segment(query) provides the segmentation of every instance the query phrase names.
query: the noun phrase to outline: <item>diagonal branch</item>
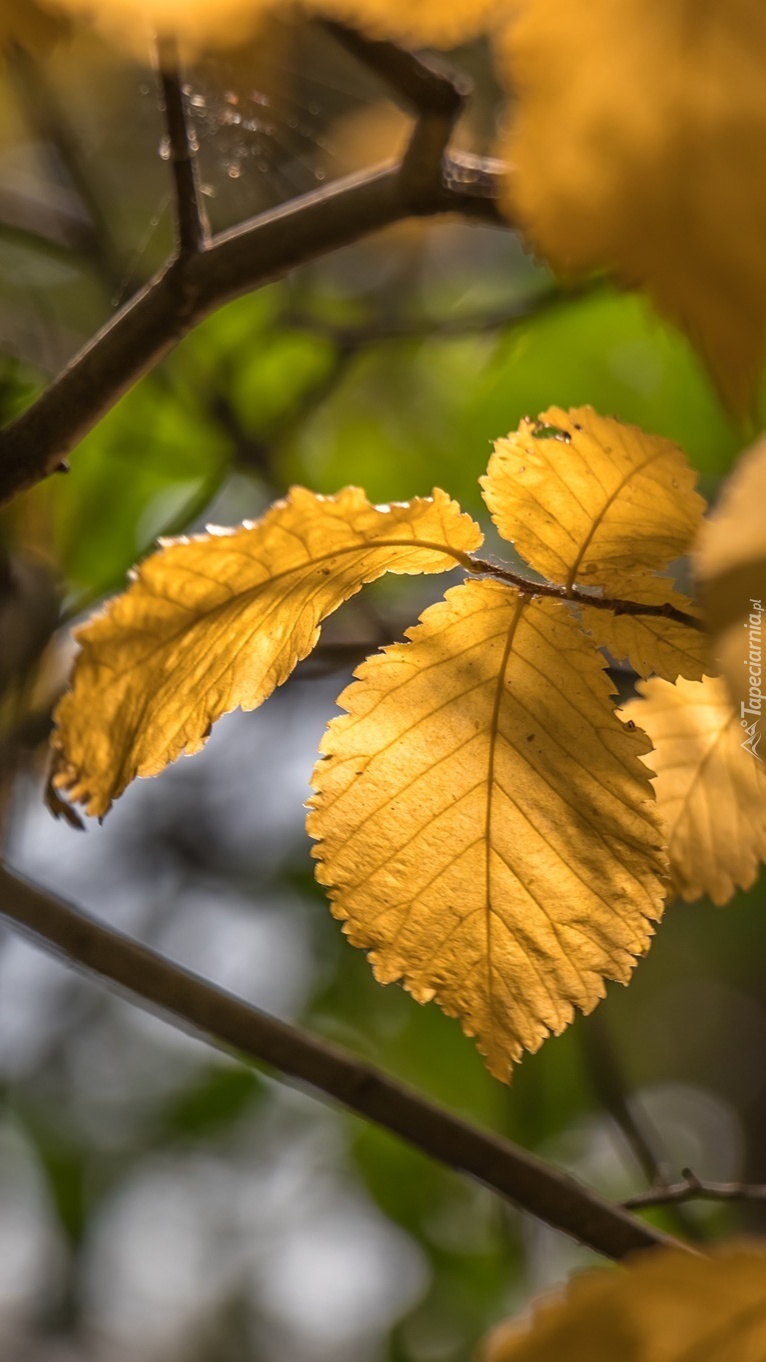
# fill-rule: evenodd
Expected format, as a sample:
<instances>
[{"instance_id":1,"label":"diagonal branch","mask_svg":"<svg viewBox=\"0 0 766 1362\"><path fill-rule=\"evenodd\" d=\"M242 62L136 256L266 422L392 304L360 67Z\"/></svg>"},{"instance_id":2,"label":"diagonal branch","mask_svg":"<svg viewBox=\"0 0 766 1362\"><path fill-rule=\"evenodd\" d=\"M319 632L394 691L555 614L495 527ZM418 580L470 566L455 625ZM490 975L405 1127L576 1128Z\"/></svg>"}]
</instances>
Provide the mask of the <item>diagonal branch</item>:
<instances>
[{"instance_id":1,"label":"diagonal branch","mask_svg":"<svg viewBox=\"0 0 766 1362\"><path fill-rule=\"evenodd\" d=\"M373 39L351 27L335 20L325 18L318 21L320 28L334 39L336 43L381 79L402 103L420 114L434 112L455 115L471 92L472 87L469 79L453 68L443 59L432 54L417 54L390 41Z\"/></svg>"},{"instance_id":2,"label":"diagonal branch","mask_svg":"<svg viewBox=\"0 0 766 1362\"><path fill-rule=\"evenodd\" d=\"M636 1161L650 1185L649 1196L658 1189L665 1189L671 1184L659 1134L647 1114L627 1090L618 1056L602 1014L598 1010L587 1018L581 1032L588 1073L596 1096L621 1132ZM677 1230L685 1237L691 1239L699 1238L698 1228L682 1205L671 1205L670 1212L673 1216Z\"/></svg>"},{"instance_id":3,"label":"diagonal branch","mask_svg":"<svg viewBox=\"0 0 766 1362\"><path fill-rule=\"evenodd\" d=\"M167 36L157 39L157 54L161 99L167 130L167 145L175 192L177 250L180 257L189 256L203 248L209 238L209 228L203 202L200 197L195 153L190 136L180 78L179 56L176 42L173 38Z\"/></svg>"},{"instance_id":4,"label":"diagonal branch","mask_svg":"<svg viewBox=\"0 0 766 1362\"><path fill-rule=\"evenodd\" d=\"M248 1061L268 1065L393 1132L437 1160L475 1178L517 1206L606 1256L619 1260L631 1252L678 1243L597 1196L582 1184L508 1141L473 1126L349 1054L264 1013L4 869L0 867L0 913L48 949L123 990L186 1029L193 1030Z\"/></svg>"}]
</instances>

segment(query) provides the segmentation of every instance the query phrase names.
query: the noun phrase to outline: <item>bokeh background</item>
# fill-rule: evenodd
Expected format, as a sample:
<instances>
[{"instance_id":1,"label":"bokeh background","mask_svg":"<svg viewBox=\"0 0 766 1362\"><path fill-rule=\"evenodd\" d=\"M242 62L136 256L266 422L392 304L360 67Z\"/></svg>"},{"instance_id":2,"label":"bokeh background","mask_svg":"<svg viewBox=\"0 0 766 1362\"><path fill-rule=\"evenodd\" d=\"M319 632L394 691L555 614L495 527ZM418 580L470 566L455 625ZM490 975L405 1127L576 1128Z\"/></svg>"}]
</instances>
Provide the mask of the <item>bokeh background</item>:
<instances>
[{"instance_id":1,"label":"bokeh background","mask_svg":"<svg viewBox=\"0 0 766 1362\"><path fill-rule=\"evenodd\" d=\"M478 486L493 439L549 406L585 403L681 441L711 499L746 436L727 417L692 351L640 301L596 281L577 291L559 289L508 231L448 222L403 225L330 257L214 315L110 414L73 455L72 468L0 512L0 801L7 858L26 874L266 1009L343 1044L480 1124L508 1135L618 1199L689 1167L700 1177L766 1179L766 1020L763 981L766 928L762 887L727 906L672 905L628 991L612 986L602 1006L522 1064L509 1090L492 1080L456 1023L373 980L363 955L347 945L314 881L302 813L318 741L355 664L403 631L447 582L382 582L331 619L317 655L258 713L221 720L203 754L129 790L103 825L77 832L42 807L49 714L72 657L71 628L163 534L255 517L294 481L325 493L358 482L379 502L445 488L485 522ZM173 1029L3 929L0 938L0 1358L21 1362L451 1362L469 1357L485 1328L593 1257L386 1135ZM0 415L17 413L166 258L172 241L167 153L152 71L78 34L40 58L11 52L0 71ZM216 230L397 151L409 124L378 82L317 28L273 25L236 57L199 62L185 77L206 202ZM487 53L480 47L455 54L477 91L457 136L471 151L491 152L496 132L497 93ZM711 1238L760 1224L756 1211L706 1205L657 1219L669 1229Z\"/></svg>"}]
</instances>

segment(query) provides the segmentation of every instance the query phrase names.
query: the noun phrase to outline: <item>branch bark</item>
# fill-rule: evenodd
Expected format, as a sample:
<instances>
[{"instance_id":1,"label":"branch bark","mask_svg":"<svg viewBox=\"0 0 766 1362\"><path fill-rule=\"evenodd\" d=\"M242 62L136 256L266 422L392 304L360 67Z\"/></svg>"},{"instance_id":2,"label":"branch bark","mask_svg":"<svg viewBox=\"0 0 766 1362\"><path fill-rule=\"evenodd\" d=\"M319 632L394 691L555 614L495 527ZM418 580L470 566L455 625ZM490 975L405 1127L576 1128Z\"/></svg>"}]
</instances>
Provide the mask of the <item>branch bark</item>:
<instances>
[{"instance_id":1,"label":"branch bark","mask_svg":"<svg viewBox=\"0 0 766 1362\"><path fill-rule=\"evenodd\" d=\"M566 585L547 582L536 582L500 563L482 559L475 555L466 554L458 556L462 566L475 574L491 576L514 585L523 593L532 596L538 595L571 601L620 615L643 616L669 619L700 632L704 632L704 624L700 618L680 610L669 602L658 604L648 604L626 599L597 595L586 589L575 586L567 589Z\"/></svg>"},{"instance_id":2,"label":"branch bark","mask_svg":"<svg viewBox=\"0 0 766 1362\"><path fill-rule=\"evenodd\" d=\"M157 40L157 53L161 98L167 131L167 149L175 190L175 217L178 255L182 257L193 254L203 248L209 236L207 217L199 190L195 151L189 131L180 76L180 63L177 45L174 39L166 36Z\"/></svg>"},{"instance_id":3,"label":"branch bark","mask_svg":"<svg viewBox=\"0 0 766 1362\"><path fill-rule=\"evenodd\" d=\"M585 1186L508 1141L473 1126L344 1051L269 1016L10 872L0 867L0 912L7 920L66 961L100 977L186 1029L193 1030L248 1061L273 1067L281 1074L305 1084L394 1133L437 1160L476 1179L515 1205L609 1258L620 1259L629 1253L679 1243L596 1195Z\"/></svg>"}]
</instances>

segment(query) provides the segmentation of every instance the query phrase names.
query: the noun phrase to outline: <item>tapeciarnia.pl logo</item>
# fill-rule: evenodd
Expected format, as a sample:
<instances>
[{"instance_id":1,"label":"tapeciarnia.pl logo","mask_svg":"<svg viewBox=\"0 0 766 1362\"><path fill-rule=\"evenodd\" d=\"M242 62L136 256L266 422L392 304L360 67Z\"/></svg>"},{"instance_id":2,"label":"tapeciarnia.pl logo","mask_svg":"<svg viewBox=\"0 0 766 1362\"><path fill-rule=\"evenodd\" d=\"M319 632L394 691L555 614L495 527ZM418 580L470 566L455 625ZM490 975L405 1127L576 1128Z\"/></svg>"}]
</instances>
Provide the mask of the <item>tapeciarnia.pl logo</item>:
<instances>
[{"instance_id":1,"label":"tapeciarnia.pl logo","mask_svg":"<svg viewBox=\"0 0 766 1362\"><path fill-rule=\"evenodd\" d=\"M741 701L741 725L746 731L747 736L740 746L759 760L763 760L757 751L761 736L759 724L762 713L763 696L761 687L762 675L762 619L763 609L761 601L750 598L750 604L752 609L743 627L748 630L748 651L743 663L748 669L748 702ZM753 720L748 724L748 718Z\"/></svg>"}]
</instances>

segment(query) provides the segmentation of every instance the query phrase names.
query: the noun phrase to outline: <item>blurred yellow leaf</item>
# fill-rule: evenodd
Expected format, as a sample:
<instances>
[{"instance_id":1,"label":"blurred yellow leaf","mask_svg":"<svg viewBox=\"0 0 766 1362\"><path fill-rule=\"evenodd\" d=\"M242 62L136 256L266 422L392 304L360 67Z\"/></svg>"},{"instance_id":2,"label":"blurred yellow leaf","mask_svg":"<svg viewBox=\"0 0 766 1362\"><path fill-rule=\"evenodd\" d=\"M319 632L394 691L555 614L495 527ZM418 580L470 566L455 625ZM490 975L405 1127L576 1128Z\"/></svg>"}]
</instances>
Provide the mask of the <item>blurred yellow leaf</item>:
<instances>
[{"instance_id":1,"label":"blurred yellow leaf","mask_svg":"<svg viewBox=\"0 0 766 1362\"><path fill-rule=\"evenodd\" d=\"M588 406L567 411L552 406L535 421L525 417L516 432L496 442L481 488L497 528L536 571L568 588L575 584L602 588L606 594L620 598L655 589L655 572L686 551L699 526L705 501L693 490L696 477L677 444L596 412Z\"/></svg>"},{"instance_id":2,"label":"blurred yellow leaf","mask_svg":"<svg viewBox=\"0 0 766 1362\"><path fill-rule=\"evenodd\" d=\"M425 45L449 48L473 38L488 26L494 15L507 7L508 0L445 0L389 0L303 0L313 9L340 19L355 27L362 27L376 37L391 38L415 45Z\"/></svg>"},{"instance_id":3,"label":"blurred yellow leaf","mask_svg":"<svg viewBox=\"0 0 766 1362\"><path fill-rule=\"evenodd\" d=\"M189 48L235 46L250 37L264 15L276 13L291 17L307 13L339 19L376 37L397 39L409 43L450 47L477 35L504 6L503 0L422 0L416 5L403 0L219 0L214 6L207 0L91 0L53 0L58 5L96 25L117 44L145 51L155 30L176 36Z\"/></svg>"},{"instance_id":4,"label":"blurred yellow leaf","mask_svg":"<svg viewBox=\"0 0 766 1362\"><path fill-rule=\"evenodd\" d=\"M694 680L700 680L705 671L710 670L708 641L704 632L670 618L645 615L616 614L608 610L585 606L581 610L582 622L597 644L607 648L617 661L627 660L638 674L646 679L653 672L673 682L679 675ZM631 593L633 599L641 603L666 604L697 619L701 616L692 601L675 590L672 579L656 577L653 591L641 590Z\"/></svg>"},{"instance_id":5,"label":"blurred yellow leaf","mask_svg":"<svg viewBox=\"0 0 766 1362\"><path fill-rule=\"evenodd\" d=\"M766 126L766 6L746 0L704 5L681 0L517 0L497 57L514 96L513 116L502 151L515 170L507 183L507 205L515 221L521 220L534 246L564 274L610 268L629 286L645 288L663 313L683 327L704 355L728 401L739 410L752 406L766 346L766 181L762 173Z\"/></svg>"},{"instance_id":6,"label":"blurred yellow leaf","mask_svg":"<svg viewBox=\"0 0 766 1362\"><path fill-rule=\"evenodd\" d=\"M697 1256L681 1250L660 1250L635 1257L627 1270L598 1270L576 1277L566 1292L542 1301L531 1318L501 1326L485 1342L477 1362L635 1362L762 1362L766 1355L766 1255L762 1243L756 1241L711 1247L709 1256Z\"/></svg>"},{"instance_id":7,"label":"blurred yellow leaf","mask_svg":"<svg viewBox=\"0 0 766 1362\"><path fill-rule=\"evenodd\" d=\"M153 52L155 33L178 36L187 50L194 51L201 47L234 47L250 38L264 15L276 8L295 10L286 0L217 0L213 6L206 0L82 0L52 0L59 8L69 12L74 18L94 25L108 39L120 47L126 48L144 60Z\"/></svg>"},{"instance_id":8,"label":"blurred yellow leaf","mask_svg":"<svg viewBox=\"0 0 766 1362\"><path fill-rule=\"evenodd\" d=\"M766 437L762 437L738 462L713 513L703 525L696 543L695 563L700 597L708 629L713 639L712 650L723 672L740 715L752 724L764 711L763 630L763 610L766 603Z\"/></svg>"},{"instance_id":9,"label":"blurred yellow leaf","mask_svg":"<svg viewBox=\"0 0 766 1362\"><path fill-rule=\"evenodd\" d=\"M484 580L454 588L407 633L410 640L366 661L338 702L349 712L330 724L314 774L308 832L317 839L318 879L329 888L335 913L353 944L370 950L375 975L382 984L401 978L418 1002L434 999L475 1037L492 1073L506 1081L513 1063L571 1022L575 1006L590 1012L604 993L604 977L627 982L637 956L645 951L663 903L665 859L648 777L638 757L649 749L644 735L623 728L613 711L602 660L565 604L549 599L528 599L501 582Z\"/></svg>"},{"instance_id":10,"label":"blurred yellow leaf","mask_svg":"<svg viewBox=\"0 0 766 1362\"><path fill-rule=\"evenodd\" d=\"M30 51L42 51L64 34L64 25L60 14L54 14L49 6L39 4L36 0L2 0L0 11L0 52L15 43ZM57 0L53 0L54 7Z\"/></svg>"},{"instance_id":11,"label":"blurred yellow leaf","mask_svg":"<svg viewBox=\"0 0 766 1362\"><path fill-rule=\"evenodd\" d=\"M743 727L723 681L706 677L700 682L679 680L675 686L657 678L637 685L641 698L628 701L623 710L624 717L649 734L655 749L644 760L653 773L659 813L666 827L673 889L688 902L707 894L719 906L730 900L737 887L749 889L756 879L760 862L766 857L766 767L758 750L759 733Z\"/></svg>"},{"instance_id":12,"label":"blurred yellow leaf","mask_svg":"<svg viewBox=\"0 0 766 1362\"><path fill-rule=\"evenodd\" d=\"M184 751L191 753L201 749L213 721L236 706L248 710L259 706L316 644L321 621L368 583L385 573L434 573L448 570L482 541L479 529L444 492L389 507L372 507L360 489L349 488L327 499L297 487L258 522L172 542L142 563L131 586L76 634L81 646L71 688L56 710L54 785L93 814L102 815L136 775L155 775Z\"/></svg>"},{"instance_id":13,"label":"blurred yellow leaf","mask_svg":"<svg viewBox=\"0 0 766 1362\"><path fill-rule=\"evenodd\" d=\"M327 173L345 175L359 172L387 160L400 159L405 150L412 131L412 120L388 99L381 99L342 115L333 125L331 143L320 149L324 151L323 165ZM421 223L408 225L420 227Z\"/></svg>"}]
</instances>

